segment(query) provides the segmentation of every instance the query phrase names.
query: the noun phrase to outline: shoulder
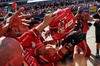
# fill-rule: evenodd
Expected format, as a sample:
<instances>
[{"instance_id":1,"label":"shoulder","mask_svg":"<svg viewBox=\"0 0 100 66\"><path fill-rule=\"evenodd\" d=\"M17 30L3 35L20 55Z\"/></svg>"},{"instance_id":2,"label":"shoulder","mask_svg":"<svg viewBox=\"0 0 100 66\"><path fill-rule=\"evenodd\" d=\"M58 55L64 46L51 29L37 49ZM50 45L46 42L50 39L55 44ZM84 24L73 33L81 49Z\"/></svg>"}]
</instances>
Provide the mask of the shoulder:
<instances>
[{"instance_id":1,"label":"shoulder","mask_svg":"<svg viewBox=\"0 0 100 66\"><path fill-rule=\"evenodd\" d=\"M85 15L89 15L89 13L84 12Z\"/></svg>"},{"instance_id":2,"label":"shoulder","mask_svg":"<svg viewBox=\"0 0 100 66\"><path fill-rule=\"evenodd\" d=\"M88 13L84 12L84 16L86 20L87 19L88 20L90 16Z\"/></svg>"}]
</instances>

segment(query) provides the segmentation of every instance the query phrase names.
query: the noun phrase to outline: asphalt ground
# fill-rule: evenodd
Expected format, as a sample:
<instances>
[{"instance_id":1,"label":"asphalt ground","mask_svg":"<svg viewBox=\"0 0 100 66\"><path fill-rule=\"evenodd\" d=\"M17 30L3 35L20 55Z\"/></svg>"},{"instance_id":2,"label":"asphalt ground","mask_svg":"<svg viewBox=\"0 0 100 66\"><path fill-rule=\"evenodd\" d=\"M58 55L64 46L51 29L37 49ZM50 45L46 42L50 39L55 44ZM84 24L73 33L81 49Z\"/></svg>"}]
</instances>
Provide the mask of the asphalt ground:
<instances>
[{"instance_id":1,"label":"asphalt ground","mask_svg":"<svg viewBox=\"0 0 100 66\"><path fill-rule=\"evenodd\" d=\"M96 54L96 44L95 39L96 41L95 36L95 28L93 24L88 31L87 34L87 38L86 36L87 43L89 46L91 50L91 55L88 61L87 65L90 66L96 66L94 65L98 63L99 61L100 63L100 58L97 59L95 56ZM94 24L94 22L91 23ZM99 52L100 54L100 51Z\"/></svg>"}]
</instances>

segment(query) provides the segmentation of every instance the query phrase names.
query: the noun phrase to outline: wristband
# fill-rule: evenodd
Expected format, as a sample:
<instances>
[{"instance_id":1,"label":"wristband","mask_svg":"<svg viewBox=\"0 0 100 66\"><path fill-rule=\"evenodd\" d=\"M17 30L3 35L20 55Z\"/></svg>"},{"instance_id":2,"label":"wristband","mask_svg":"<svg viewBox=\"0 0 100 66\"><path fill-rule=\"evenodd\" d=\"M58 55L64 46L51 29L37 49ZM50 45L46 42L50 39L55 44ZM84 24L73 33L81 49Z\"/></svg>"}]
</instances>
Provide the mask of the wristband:
<instances>
[{"instance_id":1,"label":"wristband","mask_svg":"<svg viewBox=\"0 0 100 66\"><path fill-rule=\"evenodd\" d=\"M64 47L68 50L71 50L69 49L73 46L71 45L73 44L69 43Z\"/></svg>"}]
</instances>

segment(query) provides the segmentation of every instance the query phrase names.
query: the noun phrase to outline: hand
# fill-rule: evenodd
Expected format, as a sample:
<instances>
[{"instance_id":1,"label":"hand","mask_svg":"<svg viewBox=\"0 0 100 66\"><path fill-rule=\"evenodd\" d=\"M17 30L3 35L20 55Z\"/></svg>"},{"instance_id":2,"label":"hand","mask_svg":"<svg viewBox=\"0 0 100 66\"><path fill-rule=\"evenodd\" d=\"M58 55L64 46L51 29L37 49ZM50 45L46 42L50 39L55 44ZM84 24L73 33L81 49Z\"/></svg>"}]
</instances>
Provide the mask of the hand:
<instances>
[{"instance_id":1,"label":"hand","mask_svg":"<svg viewBox=\"0 0 100 66\"><path fill-rule=\"evenodd\" d=\"M44 22L43 23L47 25L49 25L51 22L56 16L55 15L51 13L52 14L46 14L44 17Z\"/></svg>"},{"instance_id":2,"label":"hand","mask_svg":"<svg viewBox=\"0 0 100 66\"><path fill-rule=\"evenodd\" d=\"M22 8L20 9L11 17L7 19L7 23L9 23L9 26L15 26L20 25L24 23L30 23L32 21L25 20L21 20L25 18L31 17L31 15L20 15L21 13L24 9L25 8Z\"/></svg>"},{"instance_id":3,"label":"hand","mask_svg":"<svg viewBox=\"0 0 100 66\"><path fill-rule=\"evenodd\" d=\"M81 32L77 32L67 37L62 43L63 46L65 43L66 45L66 47L65 45L66 49L71 49L69 48L73 47L78 44L82 41L84 40L84 36L82 32L80 31ZM67 43L67 44L66 44L66 43Z\"/></svg>"},{"instance_id":4,"label":"hand","mask_svg":"<svg viewBox=\"0 0 100 66\"><path fill-rule=\"evenodd\" d=\"M53 14L46 14L44 17L44 21L39 25L35 28L40 32L51 23L51 22L56 16Z\"/></svg>"},{"instance_id":5,"label":"hand","mask_svg":"<svg viewBox=\"0 0 100 66\"><path fill-rule=\"evenodd\" d=\"M75 44L74 50L73 59L75 63L75 64L79 66L84 65L85 60L85 56L83 50L76 45Z\"/></svg>"},{"instance_id":6,"label":"hand","mask_svg":"<svg viewBox=\"0 0 100 66\"><path fill-rule=\"evenodd\" d=\"M51 47L46 47L45 52L44 54L49 55L54 55L57 51L55 48Z\"/></svg>"}]
</instances>

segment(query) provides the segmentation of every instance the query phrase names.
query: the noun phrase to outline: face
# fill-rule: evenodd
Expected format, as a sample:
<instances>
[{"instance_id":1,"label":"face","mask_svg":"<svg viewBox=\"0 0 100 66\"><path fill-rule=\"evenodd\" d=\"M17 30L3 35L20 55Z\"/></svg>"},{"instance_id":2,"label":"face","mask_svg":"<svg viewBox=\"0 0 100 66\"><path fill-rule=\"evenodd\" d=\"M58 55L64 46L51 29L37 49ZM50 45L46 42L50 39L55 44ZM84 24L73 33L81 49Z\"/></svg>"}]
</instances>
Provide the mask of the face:
<instances>
[{"instance_id":1,"label":"face","mask_svg":"<svg viewBox=\"0 0 100 66\"><path fill-rule=\"evenodd\" d=\"M65 30L61 30L57 28L55 29L51 29L51 36L55 39L59 39L63 37L65 34L66 36L66 31Z\"/></svg>"},{"instance_id":2,"label":"face","mask_svg":"<svg viewBox=\"0 0 100 66\"><path fill-rule=\"evenodd\" d=\"M19 36L23 34L23 33L28 31L29 29L27 26L23 25L19 25L18 27L18 31L17 35Z\"/></svg>"},{"instance_id":3,"label":"face","mask_svg":"<svg viewBox=\"0 0 100 66\"><path fill-rule=\"evenodd\" d=\"M28 27L23 25L19 25L19 28L20 32L26 32L30 29Z\"/></svg>"},{"instance_id":4,"label":"face","mask_svg":"<svg viewBox=\"0 0 100 66\"><path fill-rule=\"evenodd\" d=\"M63 37L65 35L66 35L67 32L66 31L64 28L65 28L64 25L64 24L59 23L59 27L55 27L55 29L49 29L51 30L51 34L54 39L59 39Z\"/></svg>"}]
</instances>

